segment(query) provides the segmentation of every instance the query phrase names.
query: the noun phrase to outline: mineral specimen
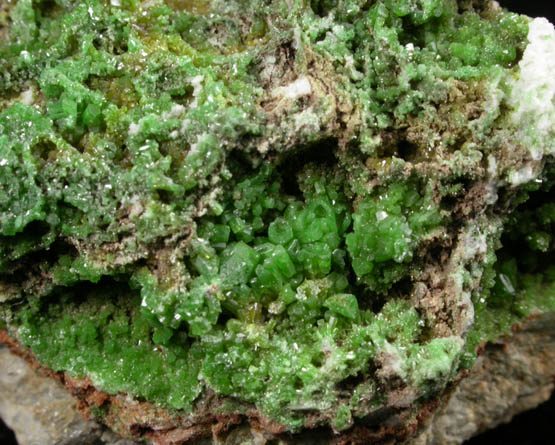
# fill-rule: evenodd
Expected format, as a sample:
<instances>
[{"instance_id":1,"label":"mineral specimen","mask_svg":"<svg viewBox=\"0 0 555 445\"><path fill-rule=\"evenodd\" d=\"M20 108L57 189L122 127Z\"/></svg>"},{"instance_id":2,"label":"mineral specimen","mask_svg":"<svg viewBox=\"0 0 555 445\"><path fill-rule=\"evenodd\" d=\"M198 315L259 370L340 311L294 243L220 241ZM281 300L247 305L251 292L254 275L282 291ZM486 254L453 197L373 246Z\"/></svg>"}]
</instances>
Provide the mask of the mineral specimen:
<instances>
[{"instance_id":1,"label":"mineral specimen","mask_svg":"<svg viewBox=\"0 0 555 445\"><path fill-rule=\"evenodd\" d=\"M3 1L0 7L0 323L5 341L32 362L48 369L81 399L81 410L127 437L151 437L161 443L181 443L208 435L224 437L245 421L268 439L318 428L337 442L404 441L416 432L475 361L478 347L530 316L555 310L554 222L555 146L555 30L549 21L511 14L488 0L54 0Z\"/></svg>"}]
</instances>

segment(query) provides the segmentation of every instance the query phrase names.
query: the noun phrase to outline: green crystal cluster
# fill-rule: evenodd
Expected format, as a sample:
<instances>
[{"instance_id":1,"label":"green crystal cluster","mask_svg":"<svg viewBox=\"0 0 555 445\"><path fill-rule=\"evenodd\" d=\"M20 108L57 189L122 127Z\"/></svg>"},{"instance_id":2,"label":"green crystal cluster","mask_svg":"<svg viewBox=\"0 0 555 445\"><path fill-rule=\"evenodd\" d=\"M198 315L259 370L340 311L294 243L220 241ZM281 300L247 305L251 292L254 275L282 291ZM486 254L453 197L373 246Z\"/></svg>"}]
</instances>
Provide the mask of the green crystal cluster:
<instances>
[{"instance_id":1,"label":"green crystal cluster","mask_svg":"<svg viewBox=\"0 0 555 445\"><path fill-rule=\"evenodd\" d=\"M471 366L478 343L494 338L534 311L555 309L553 250L553 148L548 126L538 124L534 147L519 146L521 128L509 116L521 112L514 104L534 96L518 85L532 26L529 18L505 12L488 1L422 0L252 0L84 0L11 0L0 7L0 312L5 327L51 369L90 378L97 387L111 394L125 392L194 418L195 404L210 392L222 398L221 412L245 412L250 405L291 431L326 423L338 431L387 404L390 388L411 387L414 404L444 389L462 367ZM511 244L524 240L529 253L521 256Z\"/></svg>"}]
</instances>

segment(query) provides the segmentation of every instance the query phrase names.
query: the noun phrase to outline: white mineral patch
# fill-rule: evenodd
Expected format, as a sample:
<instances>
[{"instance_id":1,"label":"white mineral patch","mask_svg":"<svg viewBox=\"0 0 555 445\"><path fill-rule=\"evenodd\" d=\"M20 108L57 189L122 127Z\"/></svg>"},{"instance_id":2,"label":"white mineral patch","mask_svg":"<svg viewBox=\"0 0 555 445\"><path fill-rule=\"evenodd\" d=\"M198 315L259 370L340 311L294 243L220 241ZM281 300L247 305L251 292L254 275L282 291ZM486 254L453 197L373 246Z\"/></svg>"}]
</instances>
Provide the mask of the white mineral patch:
<instances>
[{"instance_id":1,"label":"white mineral patch","mask_svg":"<svg viewBox=\"0 0 555 445\"><path fill-rule=\"evenodd\" d=\"M136 136L140 131L140 124L135 123L131 123L129 127L128 134L130 136Z\"/></svg>"},{"instance_id":2,"label":"white mineral patch","mask_svg":"<svg viewBox=\"0 0 555 445\"><path fill-rule=\"evenodd\" d=\"M498 176L497 160L494 155L490 154L487 159L488 161L488 167L487 169L489 182L485 185L487 196L486 200L487 204L492 205L496 203L498 199L497 174Z\"/></svg>"},{"instance_id":3,"label":"white mineral patch","mask_svg":"<svg viewBox=\"0 0 555 445\"><path fill-rule=\"evenodd\" d=\"M285 94L288 99L295 100L298 98L305 96L310 95L312 91L311 85L307 78L302 77L289 85L285 88Z\"/></svg>"},{"instance_id":4,"label":"white mineral patch","mask_svg":"<svg viewBox=\"0 0 555 445\"><path fill-rule=\"evenodd\" d=\"M518 186L529 182L535 179L537 175L534 171L531 165L528 165L514 172L509 175L509 179L510 183L514 186Z\"/></svg>"},{"instance_id":5,"label":"white mineral patch","mask_svg":"<svg viewBox=\"0 0 555 445\"><path fill-rule=\"evenodd\" d=\"M514 84L509 98L509 102L515 110L512 116L513 122L520 127L524 140L523 142L527 144L533 159L540 160L545 153L555 153L555 104L555 27L544 18L537 18L530 22L528 37L529 43L519 64L520 70L520 77Z\"/></svg>"},{"instance_id":6,"label":"white mineral patch","mask_svg":"<svg viewBox=\"0 0 555 445\"><path fill-rule=\"evenodd\" d=\"M276 88L273 92L273 96L277 97L281 96L289 100L295 100L301 97L309 95L312 93L312 89L311 85L309 81L306 77L302 77L287 85L283 87Z\"/></svg>"},{"instance_id":7,"label":"white mineral patch","mask_svg":"<svg viewBox=\"0 0 555 445\"><path fill-rule=\"evenodd\" d=\"M486 234L481 233L477 230L466 233L463 242L464 247L463 254L463 258L467 260L473 259L476 255L482 255L486 253L488 249L487 238Z\"/></svg>"},{"instance_id":8,"label":"white mineral patch","mask_svg":"<svg viewBox=\"0 0 555 445\"><path fill-rule=\"evenodd\" d=\"M197 106L198 102L198 97L202 91L203 87L204 76L200 75L194 77L190 80L191 84L194 88L193 93L194 100L191 104L191 108L195 108Z\"/></svg>"},{"instance_id":9,"label":"white mineral patch","mask_svg":"<svg viewBox=\"0 0 555 445\"><path fill-rule=\"evenodd\" d=\"M166 119L171 119L176 118L183 114L185 110L185 106L178 104L174 104L169 113L164 113L163 116Z\"/></svg>"},{"instance_id":10,"label":"white mineral patch","mask_svg":"<svg viewBox=\"0 0 555 445\"><path fill-rule=\"evenodd\" d=\"M263 154L267 153L267 152L269 149L269 142L266 140L262 142L258 146L257 148L260 153Z\"/></svg>"},{"instance_id":11,"label":"white mineral patch","mask_svg":"<svg viewBox=\"0 0 555 445\"><path fill-rule=\"evenodd\" d=\"M497 176L498 169L497 168L497 160L494 155L490 154L487 159L488 161L488 166L487 170L488 174L489 177L494 178Z\"/></svg>"},{"instance_id":12,"label":"white mineral patch","mask_svg":"<svg viewBox=\"0 0 555 445\"><path fill-rule=\"evenodd\" d=\"M34 101L34 93L32 88L29 88L21 93L20 98L21 103L22 103L29 106L33 105Z\"/></svg>"}]
</instances>

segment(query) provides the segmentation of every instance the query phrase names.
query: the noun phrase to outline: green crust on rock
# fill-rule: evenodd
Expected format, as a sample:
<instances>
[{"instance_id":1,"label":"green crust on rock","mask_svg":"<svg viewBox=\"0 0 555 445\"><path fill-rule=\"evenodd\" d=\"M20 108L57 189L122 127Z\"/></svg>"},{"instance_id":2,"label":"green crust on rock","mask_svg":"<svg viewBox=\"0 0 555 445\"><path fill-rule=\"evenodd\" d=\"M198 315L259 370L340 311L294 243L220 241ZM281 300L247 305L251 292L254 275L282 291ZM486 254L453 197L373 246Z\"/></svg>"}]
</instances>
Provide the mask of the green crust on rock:
<instances>
[{"instance_id":1,"label":"green crust on rock","mask_svg":"<svg viewBox=\"0 0 555 445\"><path fill-rule=\"evenodd\" d=\"M0 321L44 366L89 380L108 395L122 392L193 420L204 398L218 397L221 413L244 414L253 409L288 432L324 425L341 432L380 409L413 406L442 393L474 359L478 345L508 332L512 325L535 313L555 310L553 159L555 81L535 66L542 55L555 54L555 32L549 23L509 13L490 1L421 0L255 1L19 0L0 6Z\"/></svg>"}]
</instances>

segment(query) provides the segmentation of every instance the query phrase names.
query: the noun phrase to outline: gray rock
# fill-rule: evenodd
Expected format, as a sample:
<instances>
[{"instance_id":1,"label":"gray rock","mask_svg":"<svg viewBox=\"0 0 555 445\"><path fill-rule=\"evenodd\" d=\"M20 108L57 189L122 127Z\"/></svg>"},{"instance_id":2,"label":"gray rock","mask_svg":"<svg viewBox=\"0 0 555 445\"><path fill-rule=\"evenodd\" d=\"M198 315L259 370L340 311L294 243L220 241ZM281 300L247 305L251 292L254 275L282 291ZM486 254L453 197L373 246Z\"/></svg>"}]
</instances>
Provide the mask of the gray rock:
<instances>
[{"instance_id":1,"label":"gray rock","mask_svg":"<svg viewBox=\"0 0 555 445\"><path fill-rule=\"evenodd\" d=\"M0 416L4 421L15 433L19 445L99 445L103 444L116 445L132 445L132 442L122 440L93 421L87 421L77 412L75 399L63 387L60 383L50 378L39 375L29 367L25 361L9 352L8 349L0 347Z\"/></svg>"},{"instance_id":2,"label":"gray rock","mask_svg":"<svg viewBox=\"0 0 555 445\"><path fill-rule=\"evenodd\" d=\"M459 444L480 433L510 421L515 415L535 407L549 399L555 387L555 313L548 313L537 319L527 323L525 327L510 338L500 339L495 343L487 345L484 353L480 357L469 375L461 382L448 402L437 412L428 429L414 441L414 445L452 445Z\"/></svg>"}]
</instances>

